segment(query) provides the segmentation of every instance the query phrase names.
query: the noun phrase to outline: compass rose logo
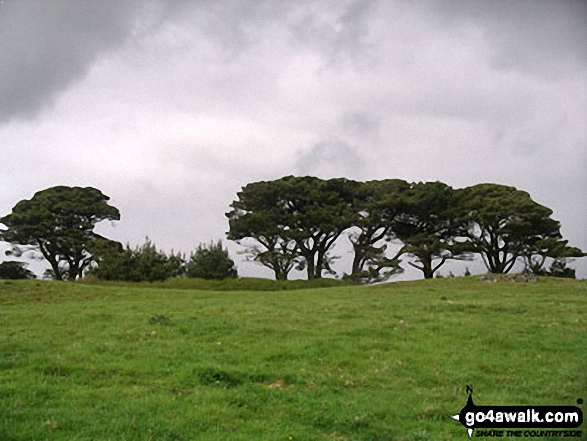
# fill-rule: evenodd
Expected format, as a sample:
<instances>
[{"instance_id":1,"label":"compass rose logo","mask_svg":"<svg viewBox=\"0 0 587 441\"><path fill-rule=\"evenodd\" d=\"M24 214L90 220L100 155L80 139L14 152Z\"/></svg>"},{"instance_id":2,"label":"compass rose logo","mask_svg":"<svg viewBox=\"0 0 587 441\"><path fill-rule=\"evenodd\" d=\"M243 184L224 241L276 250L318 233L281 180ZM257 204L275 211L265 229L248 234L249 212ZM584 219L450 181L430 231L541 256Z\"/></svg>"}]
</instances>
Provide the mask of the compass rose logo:
<instances>
[{"instance_id":1,"label":"compass rose logo","mask_svg":"<svg viewBox=\"0 0 587 441\"><path fill-rule=\"evenodd\" d=\"M473 401L472 395L473 393L473 388L467 384L466 391L468 395L467 403L466 404L459 413L451 416L455 420L460 422L466 428L470 439L471 438L474 430L473 425L467 424L467 420L466 415L471 412L474 412L476 407Z\"/></svg>"}]
</instances>

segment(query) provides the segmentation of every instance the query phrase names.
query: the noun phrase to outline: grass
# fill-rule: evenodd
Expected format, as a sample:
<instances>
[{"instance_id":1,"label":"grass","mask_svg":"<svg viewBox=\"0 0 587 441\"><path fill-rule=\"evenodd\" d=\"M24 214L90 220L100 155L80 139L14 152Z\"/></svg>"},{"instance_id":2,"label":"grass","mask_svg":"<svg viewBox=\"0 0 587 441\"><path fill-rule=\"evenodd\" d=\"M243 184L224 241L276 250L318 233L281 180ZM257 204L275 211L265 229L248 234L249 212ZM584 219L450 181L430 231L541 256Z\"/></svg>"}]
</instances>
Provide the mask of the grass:
<instances>
[{"instance_id":1,"label":"grass","mask_svg":"<svg viewBox=\"0 0 587 441\"><path fill-rule=\"evenodd\" d=\"M91 284L0 280L0 440L293 440L468 440L464 428L448 417L462 409L466 401L465 384L473 384L477 405L574 405L579 397L587 398L587 282L541 278L539 283L482 282L472 277L368 286L349 286L289 291L211 291L108 284Z\"/></svg>"},{"instance_id":2,"label":"grass","mask_svg":"<svg viewBox=\"0 0 587 441\"><path fill-rule=\"evenodd\" d=\"M252 278L248 277L236 278L229 278L222 280L208 280L184 277L177 277L168 279L164 281L148 282L112 282L102 281L91 276L83 280L83 283L120 287L163 288L201 290L226 291L280 291L330 287L339 287L356 284L355 282L348 280L343 281L339 279L325 278L308 281L309 280L291 280L279 281L261 278Z\"/></svg>"}]
</instances>

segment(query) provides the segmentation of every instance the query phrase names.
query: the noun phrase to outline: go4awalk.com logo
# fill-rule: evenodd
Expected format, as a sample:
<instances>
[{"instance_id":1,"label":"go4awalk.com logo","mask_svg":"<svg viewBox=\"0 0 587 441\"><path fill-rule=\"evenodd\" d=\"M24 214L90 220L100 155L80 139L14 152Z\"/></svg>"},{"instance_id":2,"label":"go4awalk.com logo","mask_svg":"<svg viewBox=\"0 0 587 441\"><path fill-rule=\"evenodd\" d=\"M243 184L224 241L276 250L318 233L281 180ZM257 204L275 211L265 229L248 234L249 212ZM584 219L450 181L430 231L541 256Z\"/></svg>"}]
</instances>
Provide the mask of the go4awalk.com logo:
<instances>
[{"instance_id":1,"label":"go4awalk.com logo","mask_svg":"<svg viewBox=\"0 0 587 441\"><path fill-rule=\"evenodd\" d=\"M472 396L473 390L470 386L467 386L468 399L466 404L459 413L451 417L460 422L467 430L470 439L474 432L476 437L513 437L520 438L524 437L539 438L543 437L566 438L582 438L582 431L578 429L583 421L582 409L575 406L479 406L474 404ZM583 399L578 399L576 404L583 405Z\"/></svg>"}]
</instances>

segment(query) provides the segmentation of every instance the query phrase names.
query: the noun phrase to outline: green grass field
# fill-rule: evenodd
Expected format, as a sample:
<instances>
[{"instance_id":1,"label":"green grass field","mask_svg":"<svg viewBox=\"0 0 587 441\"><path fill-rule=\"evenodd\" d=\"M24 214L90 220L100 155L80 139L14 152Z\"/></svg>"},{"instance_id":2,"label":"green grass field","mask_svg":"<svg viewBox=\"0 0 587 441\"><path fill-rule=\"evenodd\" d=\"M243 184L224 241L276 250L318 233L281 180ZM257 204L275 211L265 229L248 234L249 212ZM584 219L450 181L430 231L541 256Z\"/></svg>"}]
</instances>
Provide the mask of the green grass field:
<instances>
[{"instance_id":1,"label":"green grass field","mask_svg":"<svg viewBox=\"0 0 587 441\"><path fill-rule=\"evenodd\" d=\"M587 281L542 279L537 283L482 282L472 277L363 286L350 286L284 291L217 291L142 285L91 284L0 280L0 440L276 440L468 440L465 429L449 416L460 411L466 401L465 385L473 384L475 402L480 405L576 405L577 398L587 398Z\"/></svg>"}]
</instances>

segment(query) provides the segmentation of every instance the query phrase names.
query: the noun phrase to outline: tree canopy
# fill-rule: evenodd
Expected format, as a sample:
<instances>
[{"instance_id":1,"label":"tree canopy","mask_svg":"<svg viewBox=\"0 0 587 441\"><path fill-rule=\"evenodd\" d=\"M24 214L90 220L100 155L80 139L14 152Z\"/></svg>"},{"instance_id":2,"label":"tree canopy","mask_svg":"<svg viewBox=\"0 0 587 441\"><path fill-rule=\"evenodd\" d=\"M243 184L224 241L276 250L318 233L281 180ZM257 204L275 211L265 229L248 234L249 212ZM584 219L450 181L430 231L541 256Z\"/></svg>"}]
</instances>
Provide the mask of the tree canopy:
<instances>
[{"instance_id":1,"label":"tree canopy","mask_svg":"<svg viewBox=\"0 0 587 441\"><path fill-rule=\"evenodd\" d=\"M525 254L536 254L532 251L537 246L540 240L550 240L560 238L560 223L551 218L552 210L533 201L528 193L509 186L487 183L465 188L458 191L461 215L460 221L467 229L466 235L473 251L480 254L489 271L493 273L506 273L510 271L517 259Z\"/></svg>"},{"instance_id":2,"label":"tree canopy","mask_svg":"<svg viewBox=\"0 0 587 441\"><path fill-rule=\"evenodd\" d=\"M237 195L238 199L230 205L234 209L225 215L229 218L229 227L228 238L239 241L249 237L256 240L260 247L249 247L249 251L254 254L254 259L273 270L277 279L287 279L287 275L294 266L306 269L308 279L321 278L324 271L331 271L330 263L333 258L329 253L332 246L341 234L353 224L356 214L353 207L353 189L358 183L345 179L324 180L314 177L297 177L289 176L274 181L249 184Z\"/></svg>"},{"instance_id":3,"label":"tree canopy","mask_svg":"<svg viewBox=\"0 0 587 441\"><path fill-rule=\"evenodd\" d=\"M303 177L299 178L291 176L283 179L286 188L280 204L285 211L287 237L291 238L295 243L300 256L304 258L308 280L322 277L324 270L332 273L331 262L336 257L329 254L334 243L344 231L354 224L356 213L352 204L354 190L358 183L347 179L337 179L323 180L313 177Z\"/></svg>"},{"instance_id":4,"label":"tree canopy","mask_svg":"<svg viewBox=\"0 0 587 441\"><path fill-rule=\"evenodd\" d=\"M288 215L283 205L284 183L280 181L259 182L247 184L237 195L238 199L230 205L232 210L226 214L229 220L229 226L228 239L233 240L245 246L247 254L254 260L273 270L276 280L287 280L289 272L296 266L300 267L301 260L294 240L287 234L286 225ZM253 239L253 244L246 243L246 238Z\"/></svg>"},{"instance_id":5,"label":"tree canopy","mask_svg":"<svg viewBox=\"0 0 587 441\"><path fill-rule=\"evenodd\" d=\"M525 244L523 253L524 262L527 270L535 274L540 274L544 273L543 268L547 258L560 261L559 262L578 257L586 256L579 248L568 246L568 240L562 240L561 234L552 234L550 235L535 236Z\"/></svg>"},{"instance_id":6,"label":"tree canopy","mask_svg":"<svg viewBox=\"0 0 587 441\"><path fill-rule=\"evenodd\" d=\"M387 256L388 242L398 238L392 228L394 223L400 213L399 197L409 188L409 184L405 181L397 179L389 179L380 181L369 181L356 186L353 201L355 216L353 224L355 228L348 232L348 237L353 247L354 253L350 276L355 279L369 281L381 281L404 270L400 267L400 258L404 251L403 247L393 256Z\"/></svg>"},{"instance_id":7,"label":"tree canopy","mask_svg":"<svg viewBox=\"0 0 587 441\"><path fill-rule=\"evenodd\" d=\"M93 252L107 239L94 232L94 226L104 220L120 220L120 214L118 209L108 204L109 198L97 189L89 187L74 187L58 186L37 192L30 200L22 200L15 205L11 214L0 218L0 222L7 228L0 232L0 239L16 246L38 250L49 263L54 277L58 280L74 280L80 277L94 259Z\"/></svg>"},{"instance_id":8,"label":"tree canopy","mask_svg":"<svg viewBox=\"0 0 587 441\"><path fill-rule=\"evenodd\" d=\"M458 205L452 187L440 182L428 182L426 183L414 183L399 196L398 213L390 228L394 231L395 235L404 243L404 253L415 257L416 262L408 262L411 266L423 272L425 278L432 278L435 272L449 259L460 259L469 258L468 246L464 241L458 242L457 238L464 232L457 219ZM434 264L435 259L440 262Z\"/></svg>"}]
</instances>

